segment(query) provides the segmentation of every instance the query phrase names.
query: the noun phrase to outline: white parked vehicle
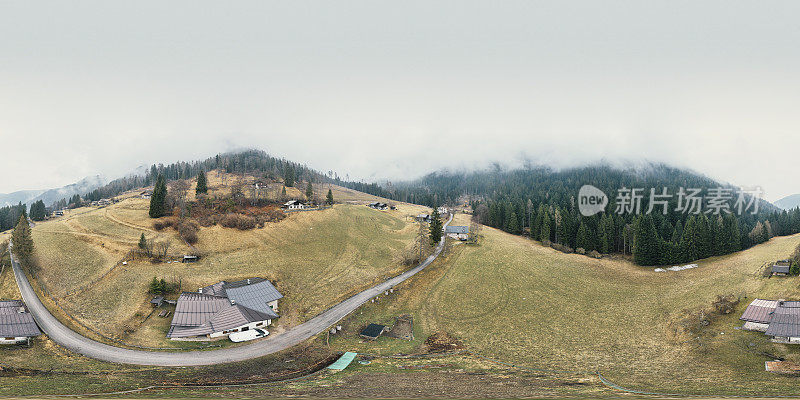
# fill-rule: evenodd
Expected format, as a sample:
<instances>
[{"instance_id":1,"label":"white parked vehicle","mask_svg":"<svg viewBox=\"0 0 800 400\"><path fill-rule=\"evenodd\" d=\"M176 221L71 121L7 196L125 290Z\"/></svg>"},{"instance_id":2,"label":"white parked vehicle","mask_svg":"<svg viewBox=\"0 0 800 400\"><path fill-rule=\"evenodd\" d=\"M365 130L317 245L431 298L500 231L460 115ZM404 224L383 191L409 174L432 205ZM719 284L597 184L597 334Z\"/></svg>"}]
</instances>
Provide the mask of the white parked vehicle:
<instances>
[{"instance_id":1,"label":"white parked vehicle","mask_svg":"<svg viewBox=\"0 0 800 400\"><path fill-rule=\"evenodd\" d=\"M233 342L243 342L252 340L268 336L269 332L266 330L255 328L257 329L246 330L248 331L236 332L229 334L229 339Z\"/></svg>"}]
</instances>

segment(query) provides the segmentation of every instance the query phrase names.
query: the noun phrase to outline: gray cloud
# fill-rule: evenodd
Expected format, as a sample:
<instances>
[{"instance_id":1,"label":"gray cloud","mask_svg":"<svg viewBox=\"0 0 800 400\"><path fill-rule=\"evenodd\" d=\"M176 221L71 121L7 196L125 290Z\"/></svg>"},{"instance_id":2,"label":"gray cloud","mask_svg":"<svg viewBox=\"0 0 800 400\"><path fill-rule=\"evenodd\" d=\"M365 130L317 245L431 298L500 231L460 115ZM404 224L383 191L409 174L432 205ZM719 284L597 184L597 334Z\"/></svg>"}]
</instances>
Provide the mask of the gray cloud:
<instances>
[{"instance_id":1,"label":"gray cloud","mask_svg":"<svg viewBox=\"0 0 800 400\"><path fill-rule=\"evenodd\" d=\"M793 107L800 102L798 4L794 2L618 2L429 2L337 2L285 3L257 1L228 4L213 2L138 2L125 5L100 2L4 3L0 13L0 135L3 150L1 191L59 186L93 174L121 175L143 164L200 158L233 148L255 146L320 169L364 179L410 178L437 168L483 166L495 160L518 165L524 156L559 167L600 159L650 159L685 166L735 184L764 186L769 200L800 191L800 181L792 179L800 116Z\"/></svg>"}]
</instances>

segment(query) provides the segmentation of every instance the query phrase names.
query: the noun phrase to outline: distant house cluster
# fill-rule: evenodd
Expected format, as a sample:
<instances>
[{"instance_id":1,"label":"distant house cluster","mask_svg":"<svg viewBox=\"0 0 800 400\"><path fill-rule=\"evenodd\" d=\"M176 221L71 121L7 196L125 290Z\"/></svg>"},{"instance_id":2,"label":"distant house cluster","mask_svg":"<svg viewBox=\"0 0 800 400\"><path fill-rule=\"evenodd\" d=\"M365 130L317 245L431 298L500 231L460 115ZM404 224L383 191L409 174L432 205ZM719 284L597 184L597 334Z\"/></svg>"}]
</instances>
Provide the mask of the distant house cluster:
<instances>
[{"instance_id":1,"label":"distant house cluster","mask_svg":"<svg viewBox=\"0 0 800 400\"><path fill-rule=\"evenodd\" d=\"M7 301L0 301L0 344L12 344L25 343L30 339L42 334L32 316L28 311L23 302L18 300L9 300Z\"/></svg>"},{"instance_id":2,"label":"distant house cluster","mask_svg":"<svg viewBox=\"0 0 800 400\"><path fill-rule=\"evenodd\" d=\"M396 208L395 206L391 205L391 206L386 203L378 202L375 202L367 204L368 207L378 210L389 210L387 209L395 210Z\"/></svg>"},{"instance_id":3,"label":"distant house cluster","mask_svg":"<svg viewBox=\"0 0 800 400\"><path fill-rule=\"evenodd\" d=\"M419 214L414 218L419 222L424 222L428 223L432 222L432 218L430 214Z\"/></svg>"},{"instance_id":4,"label":"distant house cluster","mask_svg":"<svg viewBox=\"0 0 800 400\"><path fill-rule=\"evenodd\" d=\"M118 202L118 199L114 198L110 198L112 199L103 199L91 202L91 206L102 207L110 205Z\"/></svg>"},{"instance_id":5,"label":"distant house cluster","mask_svg":"<svg viewBox=\"0 0 800 400\"><path fill-rule=\"evenodd\" d=\"M196 292L186 292L181 294L177 302L175 311L167 337L174 340L204 340L224 337L234 332L240 332L269 326L274 318L278 318L278 302L283 296L268 280L261 278L250 278L234 282L223 281L200 289Z\"/></svg>"},{"instance_id":6,"label":"distant house cluster","mask_svg":"<svg viewBox=\"0 0 800 400\"><path fill-rule=\"evenodd\" d=\"M743 329L763 332L771 338L775 342L793 344L800 344L800 301L769 300L759 299L755 299L747 308L740 319L745 321Z\"/></svg>"}]
</instances>

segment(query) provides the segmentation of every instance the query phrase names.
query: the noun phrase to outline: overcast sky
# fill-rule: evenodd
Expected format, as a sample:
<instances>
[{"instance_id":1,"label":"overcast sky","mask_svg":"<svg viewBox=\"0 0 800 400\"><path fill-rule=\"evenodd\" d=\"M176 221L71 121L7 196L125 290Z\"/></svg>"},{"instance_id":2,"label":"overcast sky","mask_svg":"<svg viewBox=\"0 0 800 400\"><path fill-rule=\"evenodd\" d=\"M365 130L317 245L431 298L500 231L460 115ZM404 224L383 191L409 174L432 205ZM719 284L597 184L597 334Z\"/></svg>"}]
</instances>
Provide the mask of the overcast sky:
<instances>
[{"instance_id":1,"label":"overcast sky","mask_svg":"<svg viewBox=\"0 0 800 400\"><path fill-rule=\"evenodd\" d=\"M120 176L141 165L202 158L233 148L256 147L319 169L368 180L412 178L436 168L483 166L492 161L515 164L524 156L561 167L601 159L654 160L672 163L739 185L762 185L770 201L800 191L797 175L800 117L800 2L794 1L518 1L247 1L25 2L0 2L0 192L62 186L88 175Z\"/></svg>"}]
</instances>

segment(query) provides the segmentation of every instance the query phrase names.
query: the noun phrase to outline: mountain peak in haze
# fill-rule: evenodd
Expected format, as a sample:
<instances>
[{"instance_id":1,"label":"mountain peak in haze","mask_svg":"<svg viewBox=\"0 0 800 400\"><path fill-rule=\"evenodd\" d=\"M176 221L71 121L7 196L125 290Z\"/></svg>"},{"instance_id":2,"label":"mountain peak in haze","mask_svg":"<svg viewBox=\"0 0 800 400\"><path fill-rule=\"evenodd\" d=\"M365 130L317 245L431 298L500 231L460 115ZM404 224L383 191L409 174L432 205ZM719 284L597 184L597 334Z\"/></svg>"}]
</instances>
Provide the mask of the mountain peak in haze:
<instances>
[{"instance_id":1,"label":"mountain peak in haze","mask_svg":"<svg viewBox=\"0 0 800 400\"><path fill-rule=\"evenodd\" d=\"M787 210L795 208L800 206L800 194L794 194L785 197L773 203L777 207Z\"/></svg>"},{"instance_id":2,"label":"mountain peak in haze","mask_svg":"<svg viewBox=\"0 0 800 400\"><path fill-rule=\"evenodd\" d=\"M86 177L75 183L58 188L42 190L26 190L14 192L7 194L0 194L0 206L14 205L21 202L30 206L34 202L41 200L48 206L57 201L63 198L69 199L73 195L78 194L82 196L91 191L106 184L108 181L104 175L100 174Z\"/></svg>"}]
</instances>

